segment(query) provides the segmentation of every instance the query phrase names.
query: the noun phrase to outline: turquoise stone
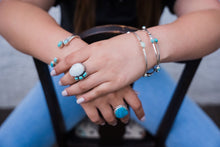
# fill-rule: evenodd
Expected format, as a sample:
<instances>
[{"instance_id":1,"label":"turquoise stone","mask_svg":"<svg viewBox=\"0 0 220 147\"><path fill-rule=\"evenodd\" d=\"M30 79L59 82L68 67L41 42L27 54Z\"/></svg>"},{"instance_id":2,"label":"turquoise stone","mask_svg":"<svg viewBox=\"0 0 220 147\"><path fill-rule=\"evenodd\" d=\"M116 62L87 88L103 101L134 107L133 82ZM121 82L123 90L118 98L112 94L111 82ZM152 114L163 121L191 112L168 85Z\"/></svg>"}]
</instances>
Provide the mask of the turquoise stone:
<instances>
[{"instance_id":1,"label":"turquoise stone","mask_svg":"<svg viewBox=\"0 0 220 147\"><path fill-rule=\"evenodd\" d=\"M86 77L87 75L87 73L85 71L84 74L81 76Z\"/></svg>"},{"instance_id":2,"label":"turquoise stone","mask_svg":"<svg viewBox=\"0 0 220 147\"><path fill-rule=\"evenodd\" d=\"M115 116L118 118L124 118L127 114L128 116L128 110L126 108L122 107L118 108L115 112Z\"/></svg>"},{"instance_id":3,"label":"turquoise stone","mask_svg":"<svg viewBox=\"0 0 220 147\"><path fill-rule=\"evenodd\" d=\"M156 39L155 37L154 42L156 42L157 44L158 40L157 37Z\"/></svg>"},{"instance_id":4,"label":"turquoise stone","mask_svg":"<svg viewBox=\"0 0 220 147\"><path fill-rule=\"evenodd\" d=\"M142 48L145 48L146 46L144 42L140 42Z\"/></svg>"},{"instance_id":5,"label":"turquoise stone","mask_svg":"<svg viewBox=\"0 0 220 147\"><path fill-rule=\"evenodd\" d=\"M75 80L78 80L78 77L75 77Z\"/></svg>"},{"instance_id":6,"label":"turquoise stone","mask_svg":"<svg viewBox=\"0 0 220 147\"><path fill-rule=\"evenodd\" d=\"M68 39L66 39L63 41L64 45L67 45L68 43Z\"/></svg>"},{"instance_id":7,"label":"turquoise stone","mask_svg":"<svg viewBox=\"0 0 220 147\"><path fill-rule=\"evenodd\" d=\"M54 62L52 60L50 63L51 68L52 67L54 67Z\"/></svg>"},{"instance_id":8,"label":"turquoise stone","mask_svg":"<svg viewBox=\"0 0 220 147\"><path fill-rule=\"evenodd\" d=\"M57 63L58 59L56 58L54 58L54 62Z\"/></svg>"},{"instance_id":9,"label":"turquoise stone","mask_svg":"<svg viewBox=\"0 0 220 147\"><path fill-rule=\"evenodd\" d=\"M154 39L151 39L151 43L154 43Z\"/></svg>"},{"instance_id":10,"label":"turquoise stone","mask_svg":"<svg viewBox=\"0 0 220 147\"><path fill-rule=\"evenodd\" d=\"M84 78L81 76L79 76L79 80L82 80Z\"/></svg>"},{"instance_id":11,"label":"turquoise stone","mask_svg":"<svg viewBox=\"0 0 220 147\"><path fill-rule=\"evenodd\" d=\"M60 47L62 47L63 43L62 41L59 41L57 46Z\"/></svg>"}]
</instances>

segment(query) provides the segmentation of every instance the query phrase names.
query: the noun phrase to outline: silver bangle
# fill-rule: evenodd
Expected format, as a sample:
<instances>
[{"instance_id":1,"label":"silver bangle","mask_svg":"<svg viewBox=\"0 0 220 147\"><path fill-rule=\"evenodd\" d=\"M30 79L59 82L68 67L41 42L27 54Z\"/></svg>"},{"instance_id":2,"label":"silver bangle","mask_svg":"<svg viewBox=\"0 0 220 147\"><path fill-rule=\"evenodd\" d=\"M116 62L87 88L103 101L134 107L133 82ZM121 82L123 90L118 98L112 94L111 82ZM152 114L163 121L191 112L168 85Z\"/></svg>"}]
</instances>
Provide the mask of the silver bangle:
<instances>
[{"instance_id":1,"label":"silver bangle","mask_svg":"<svg viewBox=\"0 0 220 147\"><path fill-rule=\"evenodd\" d=\"M149 77L150 76L148 72L147 73L148 69L148 65L146 52L145 47L146 49L146 44L144 43L136 32L132 32L136 37L140 43L140 45L142 48L142 49L144 56L146 64L146 70L143 76L145 77Z\"/></svg>"},{"instance_id":2,"label":"silver bangle","mask_svg":"<svg viewBox=\"0 0 220 147\"><path fill-rule=\"evenodd\" d=\"M79 36L77 35L72 35L68 37L62 41L59 41L57 45L60 49L61 48L68 45L74 38L79 38Z\"/></svg>"},{"instance_id":3,"label":"silver bangle","mask_svg":"<svg viewBox=\"0 0 220 147\"><path fill-rule=\"evenodd\" d=\"M155 71L158 72L160 71L160 64L159 66L160 62L160 55L158 43L158 39L153 37L151 33L149 32L145 26L142 26L142 30L147 32L148 35L152 44L155 54L157 62L155 66L154 65L153 70L151 74L152 75Z\"/></svg>"}]
</instances>

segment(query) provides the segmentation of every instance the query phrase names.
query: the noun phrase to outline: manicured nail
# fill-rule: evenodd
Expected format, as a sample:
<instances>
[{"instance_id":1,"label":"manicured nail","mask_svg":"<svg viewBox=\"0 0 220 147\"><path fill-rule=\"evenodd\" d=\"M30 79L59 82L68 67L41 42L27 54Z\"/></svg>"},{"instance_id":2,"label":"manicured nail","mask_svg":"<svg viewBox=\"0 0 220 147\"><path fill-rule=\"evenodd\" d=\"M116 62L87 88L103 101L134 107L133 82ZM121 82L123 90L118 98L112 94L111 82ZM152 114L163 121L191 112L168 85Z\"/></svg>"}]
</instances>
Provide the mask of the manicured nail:
<instances>
[{"instance_id":1,"label":"manicured nail","mask_svg":"<svg viewBox=\"0 0 220 147\"><path fill-rule=\"evenodd\" d=\"M116 121L113 125L112 123L112 126L116 126L117 124L117 123Z\"/></svg>"},{"instance_id":2,"label":"manicured nail","mask_svg":"<svg viewBox=\"0 0 220 147\"><path fill-rule=\"evenodd\" d=\"M104 122L99 125L103 126L105 125L105 122Z\"/></svg>"},{"instance_id":3,"label":"manicured nail","mask_svg":"<svg viewBox=\"0 0 220 147\"><path fill-rule=\"evenodd\" d=\"M139 92L137 91L135 91L136 95L139 95Z\"/></svg>"},{"instance_id":4,"label":"manicured nail","mask_svg":"<svg viewBox=\"0 0 220 147\"><path fill-rule=\"evenodd\" d=\"M139 120L144 121L145 121L145 116L144 116Z\"/></svg>"},{"instance_id":5,"label":"manicured nail","mask_svg":"<svg viewBox=\"0 0 220 147\"><path fill-rule=\"evenodd\" d=\"M62 96L67 96L68 95L66 90L62 91Z\"/></svg>"},{"instance_id":6,"label":"manicured nail","mask_svg":"<svg viewBox=\"0 0 220 147\"><path fill-rule=\"evenodd\" d=\"M58 84L61 86L63 86L62 82L60 80Z\"/></svg>"},{"instance_id":7,"label":"manicured nail","mask_svg":"<svg viewBox=\"0 0 220 147\"><path fill-rule=\"evenodd\" d=\"M123 123L128 124L129 120L128 120Z\"/></svg>"},{"instance_id":8,"label":"manicured nail","mask_svg":"<svg viewBox=\"0 0 220 147\"><path fill-rule=\"evenodd\" d=\"M79 104L85 101L85 99L81 97L82 98L77 99L76 103Z\"/></svg>"},{"instance_id":9,"label":"manicured nail","mask_svg":"<svg viewBox=\"0 0 220 147\"><path fill-rule=\"evenodd\" d=\"M50 76L55 76L56 75L56 71L54 70L52 70L50 74L52 75Z\"/></svg>"}]
</instances>

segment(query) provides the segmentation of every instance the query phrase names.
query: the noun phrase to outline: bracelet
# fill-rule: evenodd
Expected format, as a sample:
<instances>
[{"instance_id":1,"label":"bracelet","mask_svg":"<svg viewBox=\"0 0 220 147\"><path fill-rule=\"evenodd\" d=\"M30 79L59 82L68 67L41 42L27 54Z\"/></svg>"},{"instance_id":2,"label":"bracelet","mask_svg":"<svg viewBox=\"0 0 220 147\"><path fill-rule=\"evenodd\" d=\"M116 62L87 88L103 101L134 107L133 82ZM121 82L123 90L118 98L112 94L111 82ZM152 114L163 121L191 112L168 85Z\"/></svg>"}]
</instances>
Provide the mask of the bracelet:
<instances>
[{"instance_id":1,"label":"bracelet","mask_svg":"<svg viewBox=\"0 0 220 147\"><path fill-rule=\"evenodd\" d=\"M79 38L79 36L77 35L72 35L68 37L64 40L62 41L57 42L59 43L56 45L60 48L61 48L68 45L74 38Z\"/></svg>"},{"instance_id":2,"label":"bracelet","mask_svg":"<svg viewBox=\"0 0 220 147\"><path fill-rule=\"evenodd\" d=\"M53 61L50 62L50 66L52 67L56 67L55 66L58 62L58 58L55 57L53 60Z\"/></svg>"},{"instance_id":3,"label":"bracelet","mask_svg":"<svg viewBox=\"0 0 220 147\"><path fill-rule=\"evenodd\" d=\"M148 69L148 65L146 53L145 49L146 47L145 43L144 43L136 32L132 32L136 37L140 43L140 45L142 48L142 49L144 56L146 64L146 70L143 76L145 77L149 77L150 76L148 72L147 73Z\"/></svg>"},{"instance_id":4,"label":"bracelet","mask_svg":"<svg viewBox=\"0 0 220 147\"><path fill-rule=\"evenodd\" d=\"M155 71L158 72L160 71L160 64L159 66L160 62L160 55L158 43L158 39L153 37L151 33L147 30L145 26L142 26L142 30L147 32L148 35L152 44L155 54L157 61L156 65L153 67L153 72L152 70L150 77Z\"/></svg>"}]
</instances>

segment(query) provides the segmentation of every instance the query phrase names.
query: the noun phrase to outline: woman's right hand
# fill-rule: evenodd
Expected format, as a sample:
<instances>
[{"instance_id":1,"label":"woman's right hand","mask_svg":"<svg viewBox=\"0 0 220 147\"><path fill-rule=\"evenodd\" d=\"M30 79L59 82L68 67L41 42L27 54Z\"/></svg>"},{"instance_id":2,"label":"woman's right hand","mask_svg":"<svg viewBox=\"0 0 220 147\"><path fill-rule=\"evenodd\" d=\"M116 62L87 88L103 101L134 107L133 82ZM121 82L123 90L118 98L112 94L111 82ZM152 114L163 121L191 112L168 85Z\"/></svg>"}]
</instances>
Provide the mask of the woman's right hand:
<instances>
[{"instance_id":1,"label":"woman's right hand","mask_svg":"<svg viewBox=\"0 0 220 147\"><path fill-rule=\"evenodd\" d=\"M82 103L81 105L83 108L85 112L92 122L93 122L99 125L104 125L106 121L109 125L115 126L117 124L117 120L114 113L114 109L119 105L126 105L126 103L133 109L136 115L139 120L144 121L145 117L145 115L141 102L137 96L137 95L133 89L129 86L126 87L121 89L115 92L108 94L104 96L98 97L98 98L86 103ZM124 123L128 123L129 119L129 113L128 115L121 119L120 120ZM100 112L102 116L100 116L99 112Z\"/></svg>"}]
</instances>

